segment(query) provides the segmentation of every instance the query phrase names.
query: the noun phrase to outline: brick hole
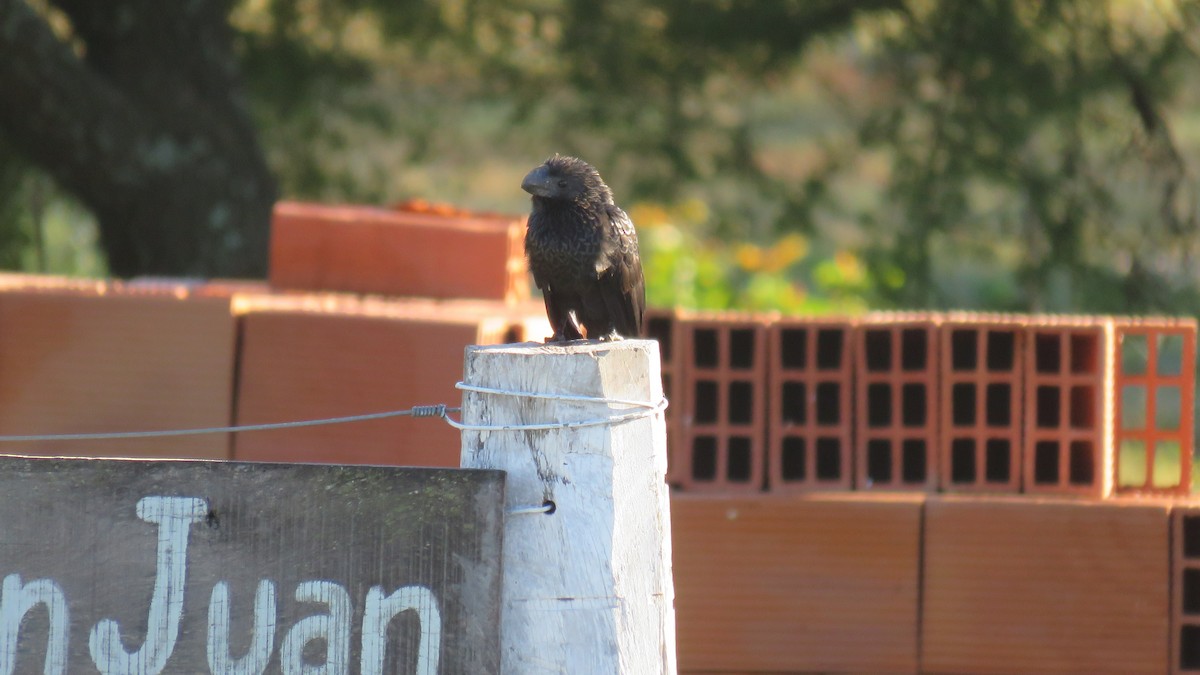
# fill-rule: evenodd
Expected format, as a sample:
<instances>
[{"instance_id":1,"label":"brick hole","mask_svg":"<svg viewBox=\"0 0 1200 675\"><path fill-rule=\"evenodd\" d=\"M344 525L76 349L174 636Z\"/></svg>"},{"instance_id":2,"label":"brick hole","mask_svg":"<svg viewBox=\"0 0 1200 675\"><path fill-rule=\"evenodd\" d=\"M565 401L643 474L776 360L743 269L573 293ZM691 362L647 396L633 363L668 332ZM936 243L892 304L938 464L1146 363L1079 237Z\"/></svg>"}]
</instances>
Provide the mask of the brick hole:
<instances>
[{"instance_id":1,"label":"brick hole","mask_svg":"<svg viewBox=\"0 0 1200 675\"><path fill-rule=\"evenodd\" d=\"M784 424L792 424L803 425L806 421L806 387L804 382L783 382L781 403L782 411L782 420Z\"/></svg>"},{"instance_id":2,"label":"brick hole","mask_svg":"<svg viewBox=\"0 0 1200 675\"><path fill-rule=\"evenodd\" d=\"M838 480L842 477L841 458L841 442L836 438L828 438L822 437L817 439L816 448L816 478L823 481Z\"/></svg>"},{"instance_id":3,"label":"brick hole","mask_svg":"<svg viewBox=\"0 0 1200 675\"><path fill-rule=\"evenodd\" d=\"M719 364L718 334L716 329L697 329L693 332L694 366L704 368L717 368Z\"/></svg>"},{"instance_id":4,"label":"brick hole","mask_svg":"<svg viewBox=\"0 0 1200 675\"><path fill-rule=\"evenodd\" d=\"M926 369L928 354L928 332L923 329L907 329L902 331L901 352L901 368L906 371L919 371Z\"/></svg>"},{"instance_id":5,"label":"brick hole","mask_svg":"<svg viewBox=\"0 0 1200 675\"><path fill-rule=\"evenodd\" d=\"M781 329L780 334L780 355L782 367L786 369L804 369L806 364L807 331L803 329Z\"/></svg>"},{"instance_id":6,"label":"brick hole","mask_svg":"<svg viewBox=\"0 0 1200 675\"><path fill-rule=\"evenodd\" d=\"M755 354L755 332L751 329L736 329L730 331L729 356L730 369L748 370L754 368Z\"/></svg>"},{"instance_id":7,"label":"brick hole","mask_svg":"<svg viewBox=\"0 0 1200 675\"><path fill-rule=\"evenodd\" d=\"M1124 385L1121 390L1120 411L1120 428L1124 430L1141 430L1146 428L1147 420L1147 389L1145 385Z\"/></svg>"},{"instance_id":8,"label":"brick hole","mask_svg":"<svg viewBox=\"0 0 1200 675\"><path fill-rule=\"evenodd\" d=\"M511 325L505 332L501 340L503 344L510 344L523 342L525 339L525 332L522 326L518 325Z\"/></svg>"},{"instance_id":9,"label":"brick hole","mask_svg":"<svg viewBox=\"0 0 1200 675\"><path fill-rule=\"evenodd\" d=\"M1183 540L1182 545L1184 558L1193 559L1200 558L1200 515L1183 515L1182 520Z\"/></svg>"},{"instance_id":10,"label":"brick hole","mask_svg":"<svg viewBox=\"0 0 1200 675\"><path fill-rule=\"evenodd\" d=\"M885 383L874 383L867 386L867 423L869 427L877 428L890 426L892 417L892 389L890 385Z\"/></svg>"},{"instance_id":11,"label":"brick hole","mask_svg":"<svg viewBox=\"0 0 1200 675\"><path fill-rule=\"evenodd\" d=\"M954 330L951 335L951 368L956 371L972 371L977 368L978 344L979 334L978 330Z\"/></svg>"},{"instance_id":12,"label":"brick hole","mask_svg":"<svg viewBox=\"0 0 1200 675\"><path fill-rule=\"evenodd\" d=\"M750 482L752 461L751 444L751 438L736 436L728 438L728 459L726 475L729 482L745 483Z\"/></svg>"},{"instance_id":13,"label":"brick hole","mask_svg":"<svg viewBox=\"0 0 1200 675\"><path fill-rule=\"evenodd\" d=\"M1155 393L1155 429L1169 431L1176 431L1180 429L1182 410L1181 389L1177 386L1158 386Z\"/></svg>"},{"instance_id":14,"label":"brick hole","mask_svg":"<svg viewBox=\"0 0 1200 675\"><path fill-rule=\"evenodd\" d=\"M1148 336L1139 334L1133 335L1126 334L1122 336L1120 350L1120 362L1121 372L1126 375L1143 375L1147 373L1149 356L1148 349Z\"/></svg>"},{"instance_id":15,"label":"brick hole","mask_svg":"<svg viewBox=\"0 0 1200 675\"><path fill-rule=\"evenodd\" d=\"M1012 388L1010 384L1002 383L993 383L986 386L985 406L986 422L989 427L1008 427L1012 422Z\"/></svg>"},{"instance_id":16,"label":"brick hole","mask_svg":"<svg viewBox=\"0 0 1200 675\"><path fill-rule=\"evenodd\" d=\"M1057 484L1059 480L1059 466L1060 462L1058 441L1040 441L1035 444L1034 467L1034 482L1040 484Z\"/></svg>"},{"instance_id":17,"label":"brick hole","mask_svg":"<svg viewBox=\"0 0 1200 675\"><path fill-rule=\"evenodd\" d=\"M715 480L717 473L717 439L711 435L693 438L692 451L692 479L699 482L711 482Z\"/></svg>"},{"instance_id":18,"label":"brick hole","mask_svg":"<svg viewBox=\"0 0 1200 675\"><path fill-rule=\"evenodd\" d=\"M1088 374L1098 372L1098 338L1095 334L1076 333L1069 335L1071 372L1079 374Z\"/></svg>"},{"instance_id":19,"label":"brick hole","mask_svg":"<svg viewBox=\"0 0 1200 675\"><path fill-rule=\"evenodd\" d=\"M1095 459L1093 453L1093 444L1089 441L1071 441L1069 445L1069 482L1075 485L1090 485L1094 482L1095 474Z\"/></svg>"},{"instance_id":20,"label":"brick hole","mask_svg":"<svg viewBox=\"0 0 1200 675\"><path fill-rule=\"evenodd\" d=\"M661 378L664 395L669 398L673 395L672 382L672 376L668 374L663 374Z\"/></svg>"},{"instance_id":21,"label":"brick hole","mask_svg":"<svg viewBox=\"0 0 1200 675\"><path fill-rule=\"evenodd\" d=\"M954 426L971 426L975 424L976 406L976 386L971 383L957 383L952 386L951 417Z\"/></svg>"},{"instance_id":22,"label":"brick hole","mask_svg":"<svg viewBox=\"0 0 1200 675\"><path fill-rule=\"evenodd\" d=\"M663 362L668 362L671 358L673 349L672 332L672 325L673 321L668 318L659 317L652 318L647 321L645 330L647 337L659 341L660 357Z\"/></svg>"},{"instance_id":23,"label":"brick hole","mask_svg":"<svg viewBox=\"0 0 1200 675\"><path fill-rule=\"evenodd\" d=\"M1166 441L1159 441L1155 444L1154 457L1154 464L1152 478L1152 486L1156 488L1166 488L1178 486L1182 483L1181 445L1178 441L1168 440Z\"/></svg>"},{"instance_id":24,"label":"brick hole","mask_svg":"<svg viewBox=\"0 0 1200 675\"><path fill-rule=\"evenodd\" d=\"M806 476L806 440L802 437L784 437L782 447L781 470L783 481L803 481Z\"/></svg>"},{"instance_id":25,"label":"brick hole","mask_svg":"<svg viewBox=\"0 0 1200 675\"><path fill-rule=\"evenodd\" d=\"M985 480L990 483L1008 483L1011 476L1011 446L1010 441L1003 439L988 439L985 446Z\"/></svg>"},{"instance_id":26,"label":"brick hole","mask_svg":"<svg viewBox=\"0 0 1200 675\"><path fill-rule=\"evenodd\" d=\"M971 439L954 439L951 445L951 481L960 484L975 482L976 463L975 441Z\"/></svg>"},{"instance_id":27,"label":"brick hole","mask_svg":"<svg viewBox=\"0 0 1200 675\"><path fill-rule=\"evenodd\" d=\"M728 422L731 424L744 425L752 423L754 403L753 383L741 381L729 382L728 395Z\"/></svg>"},{"instance_id":28,"label":"brick hole","mask_svg":"<svg viewBox=\"0 0 1200 675\"><path fill-rule=\"evenodd\" d=\"M886 330L867 330L865 334L865 358L867 370L878 372L889 371L891 367L892 349L891 351L892 337L891 332Z\"/></svg>"},{"instance_id":29,"label":"brick hole","mask_svg":"<svg viewBox=\"0 0 1200 675\"><path fill-rule=\"evenodd\" d=\"M1200 614L1200 569L1183 569L1182 613L1191 615Z\"/></svg>"},{"instance_id":30,"label":"brick hole","mask_svg":"<svg viewBox=\"0 0 1200 675\"><path fill-rule=\"evenodd\" d=\"M1180 631L1180 667L1184 670L1200 669L1200 626L1190 625L1183 625Z\"/></svg>"},{"instance_id":31,"label":"brick hole","mask_svg":"<svg viewBox=\"0 0 1200 675\"><path fill-rule=\"evenodd\" d=\"M1053 333L1047 334L1037 334L1035 338L1035 366L1038 373L1060 373L1062 360L1060 335Z\"/></svg>"},{"instance_id":32,"label":"brick hole","mask_svg":"<svg viewBox=\"0 0 1200 675\"><path fill-rule=\"evenodd\" d=\"M926 441L918 439L908 439L903 441L901 449L902 479L905 484L918 484L926 482L928 457L926 450Z\"/></svg>"},{"instance_id":33,"label":"brick hole","mask_svg":"<svg viewBox=\"0 0 1200 675\"><path fill-rule=\"evenodd\" d=\"M1015 369L1016 355L1016 333L1012 331L995 331L989 333L987 337L986 353L987 369L992 372L1011 372Z\"/></svg>"},{"instance_id":34,"label":"brick hole","mask_svg":"<svg viewBox=\"0 0 1200 675\"><path fill-rule=\"evenodd\" d=\"M702 380L695 383L693 408L694 422L700 424L712 424L718 421L718 385L715 381Z\"/></svg>"},{"instance_id":35,"label":"brick hole","mask_svg":"<svg viewBox=\"0 0 1200 675\"><path fill-rule=\"evenodd\" d=\"M819 382L816 387L816 420L818 425L827 426L840 424L840 385L835 382Z\"/></svg>"},{"instance_id":36,"label":"brick hole","mask_svg":"<svg viewBox=\"0 0 1200 675\"><path fill-rule=\"evenodd\" d=\"M842 366L845 338L845 331L840 329L822 329L817 332L816 355L816 365L819 370L835 370Z\"/></svg>"},{"instance_id":37,"label":"brick hole","mask_svg":"<svg viewBox=\"0 0 1200 675\"><path fill-rule=\"evenodd\" d=\"M1156 374L1160 376L1177 376L1182 373L1184 336L1177 334L1161 334L1157 336L1157 355Z\"/></svg>"},{"instance_id":38,"label":"brick hole","mask_svg":"<svg viewBox=\"0 0 1200 675\"><path fill-rule=\"evenodd\" d=\"M1058 428L1061 418L1061 392L1058 386L1038 386L1036 392L1036 423L1039 428Z\"/></svg>"},{"instance_id":39,"label":"brick hole","mask_svg":"<svg viewBox=\"0 0 1200 675\"><path fill-rule=\"evenodd\" d=\"M1070 402L1069 419L1071 427L1077 429L1091 429L1095 427L1095 388L1089 385L1082 386L1071 386L1070 391Z\"/></svg>"},{"instance_id":40,"label":"brick hole","mask_svg":"<svg viewBox=\"0 0 1200 675\"><path fill-rule=\"evenodd\" d=\"M1145 486L1147 482L1147 451L1145 441L1128 439L1120 442L1118 451L1117 464L1117 487L1129 487L1140 488Z\"/></svg>"},{"instance_id":41,"label":"brick hole","mask_svg":"<svg viewBox=\"0 0 1200 675\"><path fill-rule=\"evenodd\" d=\"M872 439L867 442L867 463L866 472L868 480L872 482L889 483L892 479L892 462L891 441L884 439Z\"/></svg>"},{"instance_id":42,"label":"brick hole","mask_svg":"<svg viewBox=\"0 0 1200 675\"><path fill-rule=\"evenodd\" d=\"M919 383L903 384L902 391L902 420L905 427L921 427L926 423L927 415L927 408L926 385Z\"/></svg>"}]
</instances>

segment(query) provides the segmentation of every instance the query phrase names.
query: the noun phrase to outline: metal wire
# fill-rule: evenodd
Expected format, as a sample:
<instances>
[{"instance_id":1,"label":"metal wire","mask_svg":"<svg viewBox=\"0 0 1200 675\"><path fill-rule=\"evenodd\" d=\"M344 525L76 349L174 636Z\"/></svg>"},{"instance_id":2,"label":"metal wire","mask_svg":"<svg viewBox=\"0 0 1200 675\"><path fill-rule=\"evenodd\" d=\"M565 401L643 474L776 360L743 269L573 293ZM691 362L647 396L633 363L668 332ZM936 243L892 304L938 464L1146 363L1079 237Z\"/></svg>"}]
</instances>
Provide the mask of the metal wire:
<instances>
[{"instance_id":1,"label":"metal wire","mask_svg":"<svg viewBox=\"0 0 1200 675\"><path fill-rule=\"evenodd\" d=\"M662 413L669 403L664 398L655 403L631 400L577 395L514 391L480 386L457 382L456 389L483 394L630 406L640 409L608 416L579 421L492 425L466 424L450 418L448 413L460 413L462 408L448 408L445 404L419 405L408 409L317 419L273 423L167 430L87 433L0 435L0 443L27 442L107 440L172 437L220 433L242 433L360 422L406 416L417 418L441 418L454 429L470 431L498 431L570 429L621 423Z\"/></svg>"}]
</instances>

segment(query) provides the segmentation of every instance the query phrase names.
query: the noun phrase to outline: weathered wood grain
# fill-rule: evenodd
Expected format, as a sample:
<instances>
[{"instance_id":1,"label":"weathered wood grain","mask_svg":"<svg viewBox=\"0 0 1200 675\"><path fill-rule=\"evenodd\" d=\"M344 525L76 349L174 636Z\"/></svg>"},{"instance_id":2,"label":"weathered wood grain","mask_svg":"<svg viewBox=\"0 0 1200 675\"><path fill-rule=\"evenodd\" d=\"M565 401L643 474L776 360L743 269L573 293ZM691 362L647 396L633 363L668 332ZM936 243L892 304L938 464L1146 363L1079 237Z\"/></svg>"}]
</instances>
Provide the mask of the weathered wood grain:
<instances>
[{"instance_id":1,"label":"weathered wood grain","mask_svg":"<svg viewBox=\"0 0 1200 675\"><path fill-rule=\"evenodd\" d=\"M492 673L498 670L499 554L503 476L500 472L351 466L17 458L0 458L0 574L4 579L0 616L0 669L15 656L16 673L44 672L51 611L56 602L69 613L63 653L65 673L96 673L96 662L114 664L109 673L300 672L297 666L326 667L302 672L407 674ZM170 583L172 575L183 575L177 588ZM230 663L247 657L240 671Z\"/></svg>"}]
</instances>

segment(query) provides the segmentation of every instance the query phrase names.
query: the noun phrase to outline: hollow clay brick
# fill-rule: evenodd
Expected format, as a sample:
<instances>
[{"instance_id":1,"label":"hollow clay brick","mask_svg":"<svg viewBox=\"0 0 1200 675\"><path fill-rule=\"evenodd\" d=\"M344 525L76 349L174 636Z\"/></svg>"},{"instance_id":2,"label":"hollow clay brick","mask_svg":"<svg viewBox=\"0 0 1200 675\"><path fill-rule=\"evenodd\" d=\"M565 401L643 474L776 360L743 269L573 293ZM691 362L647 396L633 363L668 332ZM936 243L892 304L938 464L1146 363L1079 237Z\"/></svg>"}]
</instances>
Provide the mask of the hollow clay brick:
<instances>
[{"instance_id":1,"label":"hollow clay brick","mask_svg":"<svg viewBox=\"0 0 1200 675\"><path fill-rule=\"evenodd\" d=\"M1170 660L1172 673L1200 673L1200 504L1190 502L1175 505L1172 511L1171 593Z\"/></svg>"},{"instance_id":2,"label":"hollow clay brick","mask_svg":"<svg viewBox=\"0 0 1200 675\"><path fill-rule=\"evenodd\" d=\"M335 206L281 201L275 208L272 223L269 276L272 287L280 289L339 291L433 298L472 298L518 302L529 298L528 278L523 253L524 220L516 217L449 215L354 206Z\"/></svg>"},{"instance_id":3,"label":"hollow clay brick","mask_svg":"<svg viewBox=\"0 0 1200 675\"><path fill-rule=\"evenodd\" d=\"M1113 470L1112 434L1113 386L1113 321L1106 317L1033 316L1027 329L1025 365L1025 423L1023 461L1023 488L1026 493L1063 494L1100 498L1111 495Z\"/></svg>"},{"instance_id":4,"label":"hollow clay brick","mask_svg":"<svg viewBox=\"0 0 1200 675\"><path fill-rule=\"evenodd\" d=\"M1196 323L1194 319L1156 318L1135 319L1117 318L1115 322L1115 385L1113 482L1117 493L1186 495L1190 493L1192 478L1195 381ZM1127 452L1130 456L1122 461Z\"/></svg>"},{"instance_id":5,"label":"hollow clay brick","mask_svg":"<svg viewBox=\"0 0 1200 675\"><path fill-rule=\"evenodd\" d=\"M846 318L785 318L772 324L768 335L769 367L768 488L770 492L793 492L823 490L850 490L853 483L853 376L855 328Z\"/></svg>"},{"instance_id":6,"label":"hollow clay brick","mask_svg":"<svg viewBox=\"0 0 1200 675\"><path fill-rule=\"evenodd\" d=\"M941 380L939 449L941 490L957 492L1019 492L1021 487L1023 368L1026 319L1018 316L965 313L950 313L940 327L939 350Z\"/></svg>"},{"instance_id":7,"label":"hollow clay brick","mask_svg":"<svg viewBox=\"0 0 1200 675\"><path fill-rule=\"evenodd\" d=\"M678 320L680 381L683 391L682 406L676 406L681 442L671 449L675 483L684 489L693 491L760 492L765 482L766 383L767 365L766 340L769 317L762 315L736 314L682 314Z\"/></svg>"},{"instance_id":8,"label":"hollow clay brick","mask_svg":"<svg viewBox=\"0 0 1200 675\"><path fill-rule=\"evenodd\" d=\"M855 342L855 488L861 490L893 489L935 491L938 485L938 454L937 450L939 373L937 348L941 318L938 314L870 313L858 323Z\"/></svg>"},{"instance_id":9,"label":"hollow clay brick","mask_svg":"<svg viewBox=\"0 0 1200 675\"><path fill-rule=\"evenodd\" d=\"M5 275L0 285L0 434L16 435L150 431L229 426L231 419L235 346L235 324L228 299L191 297L181 286L144 288L122 283ZM227 459L231 453L228 433L162 438L6 443L0 451L19 454Z\"/></svg>"},{"instance_id":10,"label":"hollow clay brick","mask_svg":"<svg viewBox=\"0 0 1200 675\"><path fill-rule=\"evenodd\" d=\"M532 332L538 341L547 327L539 315L522 317L503 303L446 303L364 300L335 296L303 298L247 297L235 303L240 314L241 340L237 420L241 425L353 415L444 403L456 408L462 397L453 385L462 378L463 351L467 345L519 341ZM424 466L457 466L460 452L459 433L440 420L402 417L364 422L236 434L233 454L239 460L319 462Z\"/></svg>"},{"instance_id":11,"label":"hollow clay brick","mask_svg":"<svg viewBox=\"0 0 1200 675\"><path fill-rule=\"evenodd\" d=\"M673 449L681 444L680 419L686 406L683 400L683 388L680 384L679 348L680 342L679 324L680 310L647 308L644 319L645 336L659 341L659 346L664 395L669 403L666 414L668 453L669 458L667 476L667 482L675 486L678 482L679 469L673 457Z\"/></svg>"},{"instance_id":12,"label":"hollow clay brick","mask_svg":"<svg viewBox=\"0 0 1200 675\"><path fill-rule=\"evenodd\" d=\"M722 496L675 493L671 503L678 657L681 672L747 673L754 672L792 672L914 673L917 669L917 634L921 507L923 494L816 493L803 495Z\"/></svg>"},{"instance_id":13,"label":"hollow clay brick","mask_svg":"<svg viewBox=\"0 0 1200 675\"><path fill-rule=\"evenodd\" d=\"M1036 499L1026 497L930 496L925 508L921 649L922 673L1162 673L1167 670L1169 505L1165 503Z\"/></svg>"}]
</instances>

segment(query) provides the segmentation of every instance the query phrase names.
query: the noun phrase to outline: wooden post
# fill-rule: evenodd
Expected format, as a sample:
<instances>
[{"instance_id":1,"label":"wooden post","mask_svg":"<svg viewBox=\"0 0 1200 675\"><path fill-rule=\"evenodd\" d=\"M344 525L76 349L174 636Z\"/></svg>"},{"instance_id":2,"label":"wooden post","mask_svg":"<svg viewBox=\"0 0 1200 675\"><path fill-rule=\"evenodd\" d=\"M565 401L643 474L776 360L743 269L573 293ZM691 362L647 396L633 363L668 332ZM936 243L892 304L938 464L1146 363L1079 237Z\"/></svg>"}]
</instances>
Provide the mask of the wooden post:
<instances>
[{"instance_id":1,"label":"wooden post","mask_svg":"<svg viewBox=\"0 0 1200 675\"><path fill-rule=\"evenodd\" d=\"M627 421L568 429L536 430L463 431L462 467L502 469L507 472L506 506L510 512L504 529L501 628L502 673L658 673L673 675L676 671L675 636L670 545L669 493L665 482L666 456L665 421L660 412ZM658 343L643 339L610 343L581 343L564 346L533 344L467 347L464 384L510 391L657 402L662 396ZM467 425L520 425L590 420L631 412L626 405L468 392L464 394L462 421ZM553 502L553 513L515 514L510 511Z\"/></svg>"}]
</instances>

